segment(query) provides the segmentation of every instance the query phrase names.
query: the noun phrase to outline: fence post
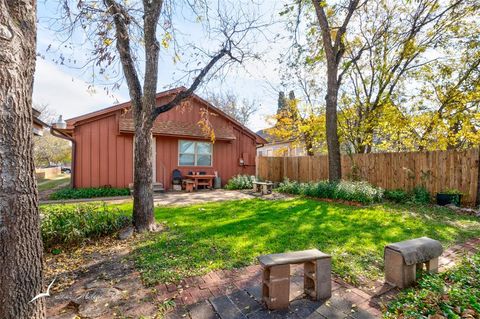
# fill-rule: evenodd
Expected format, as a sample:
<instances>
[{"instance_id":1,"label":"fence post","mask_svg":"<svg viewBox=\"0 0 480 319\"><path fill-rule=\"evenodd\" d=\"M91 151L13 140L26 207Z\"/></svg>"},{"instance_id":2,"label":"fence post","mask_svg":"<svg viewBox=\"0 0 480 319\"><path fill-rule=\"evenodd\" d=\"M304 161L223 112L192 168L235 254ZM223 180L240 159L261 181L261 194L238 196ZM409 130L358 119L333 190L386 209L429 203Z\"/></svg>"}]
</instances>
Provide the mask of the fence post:
<instances>
[{"instance_id":1,"label":"fence post","mask_svg":"<svg viewBox=\"0 0 480 319\"><path fill-rule=\"evenodd\" d=\"M479 147L478 152L477 165L476 164L477 172L477 190L476 197L475 206L480 206L480 149Z\"/></svg>"}]
</instances>

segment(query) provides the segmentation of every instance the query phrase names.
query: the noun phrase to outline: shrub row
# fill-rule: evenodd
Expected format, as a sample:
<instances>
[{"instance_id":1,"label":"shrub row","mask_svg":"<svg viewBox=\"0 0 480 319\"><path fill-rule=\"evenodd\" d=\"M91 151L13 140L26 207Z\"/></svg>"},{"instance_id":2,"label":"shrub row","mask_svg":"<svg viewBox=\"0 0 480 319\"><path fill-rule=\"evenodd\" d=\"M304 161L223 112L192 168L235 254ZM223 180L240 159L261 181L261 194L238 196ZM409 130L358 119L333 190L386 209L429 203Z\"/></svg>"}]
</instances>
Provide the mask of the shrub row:
<instances>
[{"instance_id":1,"label":"shrub row","mask_svg":"<svg viewBox=\"0 0 480 319\"><path fill-rule=\"evenodd\" d=\"M253 183L255 180L255 176L245 175L239 175L232 177L225 186L225 188L231 190L248 189L252 189L253 187Z\"/></svg>"},{"instance_id":2,"label":"shrub row","mask_svg":"<svg viewBox=\"0 0 480 319\"><path fill-rule=\"evenodd\" d=\"M364 181L357 182L349 181L342 181L338 183L333 183L326 181L322 181L314 183L301 183L294 181L289 181L287 178L277 189L277 191L290 194L322 198L336 199L359 202L364 204L368 204L381 201L383 197L383 189L375 187Z\"/></svg>"},{"instance_id":3,"label":"shrub row","mask_svg":"<svg viewBox=\"0 0 480 319\"><path fill-rule=\"evenodd\" d=\"M97 188L76 188L78 189L67 188L59 190L56 192L51 194L49 198L53 200L66 199L94 198L99 197L127 196L131 194L128 188L120 188L102 187Z\"/></svg>"},{"instance_id":4,"label":"shrub row","mask_svg":"<svg viewBox=\"0 0 480 319\"><path fill-rule=\"evenodd\" d=\"M406 191L401 189L389 190L385 190L384 195L385 199L398 203L426 204L430 203L430 195L427 189L423 187L416 187L410 191Z\"/></svg>"},{"instance_id":5,"label":"shrub row","mask_svg":"<svg viewBox=\"0 0 480 319\"><path fill-rule=\"evenodd\" d=\"M437 275L427 275L420 279L416 288L408 289L397 296L396 300L391 302L384 317L391 318L480 318L480 253L478 253L464 260L459 266Z\"/></svg>"},{"instance_id":6,"label":"shrub row","mask_svg":"<svg viewBox=\"0 0 480 319\"><path fill-rule=\"evenodd\" d=\"M42 216L41 223L41 232L45 247L47 248L57 244L77 244L91 238L96 238L114 233L131 223L131 218L128 216L129 212L122 211L105 205L87 203L85 204L40 206Z\"/></svg>"}]
</instances>

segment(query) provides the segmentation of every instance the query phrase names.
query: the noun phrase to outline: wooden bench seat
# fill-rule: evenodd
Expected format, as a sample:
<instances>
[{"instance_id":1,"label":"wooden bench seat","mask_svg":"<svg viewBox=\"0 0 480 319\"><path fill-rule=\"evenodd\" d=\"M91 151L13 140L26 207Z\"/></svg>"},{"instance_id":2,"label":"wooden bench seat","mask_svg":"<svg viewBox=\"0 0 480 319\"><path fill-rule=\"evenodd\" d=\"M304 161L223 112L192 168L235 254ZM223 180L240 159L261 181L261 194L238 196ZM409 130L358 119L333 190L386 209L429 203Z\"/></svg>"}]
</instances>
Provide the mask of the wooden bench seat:
<instances>
[{"instance_id":1,"label":"wooden bench seat","mask_svg":"<svg viewBox=\"0 0 480 319\"><path fill-rule=\"evenodd\" d=\"M316 249L311 250L265 255L259 257L258 259L263 268L262 294L262 298L269 309L279 309L288 308L289 304L290 282L290 265L304 263L304 289L306 294L316 300L325 299L331 297L331 256Z\"/></svg>"}]
</instances>

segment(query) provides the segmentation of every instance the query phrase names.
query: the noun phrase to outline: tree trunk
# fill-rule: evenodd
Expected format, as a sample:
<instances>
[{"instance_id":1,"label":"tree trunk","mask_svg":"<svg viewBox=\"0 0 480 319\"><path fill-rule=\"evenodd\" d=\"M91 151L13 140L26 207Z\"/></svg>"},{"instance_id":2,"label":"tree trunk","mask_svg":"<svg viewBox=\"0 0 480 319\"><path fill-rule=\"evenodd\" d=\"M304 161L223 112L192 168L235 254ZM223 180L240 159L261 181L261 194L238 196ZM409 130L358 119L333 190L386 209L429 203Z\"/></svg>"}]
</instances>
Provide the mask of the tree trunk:
<instances>
[{"instance_id":1,"label":"tree trunk","mask_svg":"<svg viewBox=\"0 0 480 319\"><path fill-rule=\"evenodd\" d=\"M0 0L0 173L0 319L45 318L45 307L43 297L31 303L28 302L42 291L42 254L43 250L39 227L40 223L36 185L34 176L32 118L32 99L33 77L35 66L36 44L36 2L31 0L19 1L10 1Z\"/></svg>"},{"instance_id":2,"label":"tree trunk","mask_svg":"<svg viewBox=\"0 0 480 319\"><path fill-rule=\"evenodd\" d=\"M148 120L144 120L139 113L136 117L134 144L135 149L134 170L134 196L133 219L135 228L139 232L154 230L155 227L153 199L152 176L153 172L152 165L152 136L151 129L153 124Z\"/></svg>"},{"instance_id":3,"label":"tree trunk","mask_svg":"<svg viewBox=\"0 0 480 319\"><path fill-rule=\"evenodd\" d=\"M341 167L340 146L338 136L337 106L337 99L339 87L337 74L338 66L336 66L334 62L330 62L328 66L328 80L327 85L326 108L326 133L328 150L329 170L329 181L334 182L341 180Z\"/></svg>"}]
</instances>

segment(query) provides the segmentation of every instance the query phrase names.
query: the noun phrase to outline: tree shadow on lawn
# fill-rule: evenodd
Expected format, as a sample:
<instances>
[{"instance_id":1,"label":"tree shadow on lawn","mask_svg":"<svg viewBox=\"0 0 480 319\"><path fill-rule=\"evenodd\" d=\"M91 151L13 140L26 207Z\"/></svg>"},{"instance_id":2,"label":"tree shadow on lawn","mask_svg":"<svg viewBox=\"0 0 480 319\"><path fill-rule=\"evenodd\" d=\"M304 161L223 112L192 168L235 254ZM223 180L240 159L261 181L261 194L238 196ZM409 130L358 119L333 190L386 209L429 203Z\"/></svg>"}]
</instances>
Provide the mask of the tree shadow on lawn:
<instances>
[{"instance_id":1,"label":"tree shadow on lawn","mask_svg":"<svg viewBox=\"0 0 480 319\"><path fill-rule=\"evenodd\" d=\"M204 204L186 207L157 208L156 219L169 225L170 232L155 236L148 241L140 244L136 252L138 266L146 283L171 282L193 275L203 274L214 269L227 269L256 263L256 257L265 254L316 248L332 255L334 272L351 283L358 284L365 279L375 280L382 276L383 262L383 247L388 243L424 236L435 238L446 244L480 235L480 223L469 217L456 215L447 211L422 207L412 207L393 205L374 205L366 207L355 207L296 198L291 200L267 201L261 199Z\"/></svg>"}]
</instances>

